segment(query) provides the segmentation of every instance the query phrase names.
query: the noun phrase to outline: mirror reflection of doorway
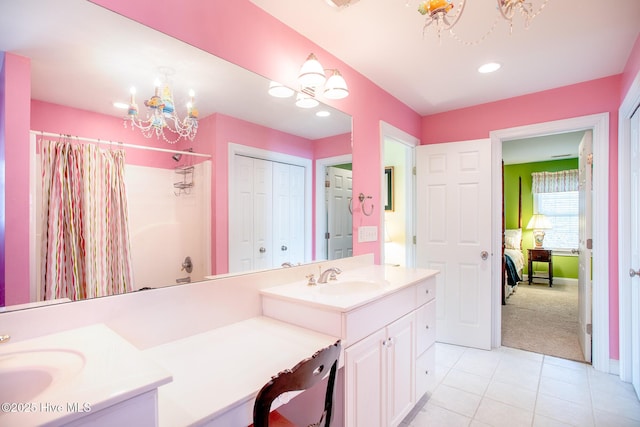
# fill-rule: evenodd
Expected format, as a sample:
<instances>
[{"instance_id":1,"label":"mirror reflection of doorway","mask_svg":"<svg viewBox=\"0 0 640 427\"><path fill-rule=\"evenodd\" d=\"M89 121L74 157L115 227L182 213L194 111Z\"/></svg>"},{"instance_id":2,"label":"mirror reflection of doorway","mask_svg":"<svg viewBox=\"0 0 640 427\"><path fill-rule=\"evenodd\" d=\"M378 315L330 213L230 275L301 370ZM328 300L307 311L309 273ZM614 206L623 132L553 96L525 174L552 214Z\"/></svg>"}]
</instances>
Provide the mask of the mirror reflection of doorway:
<instances>
[{"instance_id":1,"label":"mirror reflection of doorway","mask_svg":"<svg viewBox=\"0 0 640 427\"><path fill-rule=\"evenodd\" d=\"M327 252L326 253L326 259L330 260L353 256L353 237L352 216L349 212L349 202L352 197L352 163L338 165L327 166L325 170L325 194L327 231L325 235Z\"/></svg>"}]
</instances>

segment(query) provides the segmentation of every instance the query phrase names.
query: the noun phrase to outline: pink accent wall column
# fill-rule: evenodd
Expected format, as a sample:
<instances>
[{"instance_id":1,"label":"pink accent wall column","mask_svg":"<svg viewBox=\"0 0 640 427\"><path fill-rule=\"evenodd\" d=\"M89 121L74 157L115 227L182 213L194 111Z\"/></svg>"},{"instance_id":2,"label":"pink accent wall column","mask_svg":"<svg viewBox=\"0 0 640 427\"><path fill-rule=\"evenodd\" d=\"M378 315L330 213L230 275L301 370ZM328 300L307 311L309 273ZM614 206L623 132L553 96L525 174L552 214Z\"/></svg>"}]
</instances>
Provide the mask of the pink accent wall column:
<instances>
[{"instance_id":1,"label":"pink accent wall column","mask_svg":"<svg viewBox=\"0 0 640 427\"><path fill-rule=\"evenodd\" d=\"M4 121L3 134L4 144L3 157L5 181L3 186L5 207L3 251L4 271L5 305L11 305L29 302L29 206L30 206L28 173L29 157L30 97L31 90L30 75L30 59L5 52L2 72L3 76L4 104L3 115Z\"/></svg>"},{"instance_id":2,"label":"pink accent wall column","mask_svg":"<svg viewBox=\"0 0 640 427\"><path fill-rule=\"evenodd\" d=\"M620 103L621 75L609 77L500 101L423 117L422 143L426 144L488 138L490 131L606 112L609 112L609 249L609 288L610 332L610 358L619 359L618 289L618 223L617 177L618 171L618 108Z\"/></svg>"}]
</instances>

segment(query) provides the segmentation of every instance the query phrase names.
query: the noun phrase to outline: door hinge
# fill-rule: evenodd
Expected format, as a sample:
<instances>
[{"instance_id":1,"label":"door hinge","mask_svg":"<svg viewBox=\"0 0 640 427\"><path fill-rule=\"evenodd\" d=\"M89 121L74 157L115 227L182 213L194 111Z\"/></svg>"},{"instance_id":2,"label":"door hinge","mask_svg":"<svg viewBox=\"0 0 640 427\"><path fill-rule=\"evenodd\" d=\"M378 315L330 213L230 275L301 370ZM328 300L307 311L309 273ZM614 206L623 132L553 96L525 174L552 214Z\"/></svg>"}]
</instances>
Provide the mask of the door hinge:
<instances>
[{"instance_id":1,"label":"door hinge","mask_svg":"<svg viewBox=\"0 0 640 427\"><path fill-rule=\"evenodd\" d=\"M593 153L589 153L587 156L587 164L589 165L593 165Z\"/></svg>"},{"instance_id":2,"label":"door hinge","mask_svg":"<svg viewBox=\"0 0 640 427\"><path fill-rule=\"evenodd\" d=\"M325 239L328 239L326 240L330 239L330 234L331 233L327 232L325 234Z\"/></svg>"},{"instance_id":3,"label":"door hinge","mask_svg":"<svg viewBox=\"0 0 640 427\"><path fill-rule=\"evenodd\" d=\"M417 239L415 235L412 237L412 240L414 245L417 244Z\"/></svg>"},{"instance_id":4,"label":"door hinge","mask_svg":"<svg viewBox=\"0 0 640 427\"><path fill-rule=\"evenodd\" d=\"M586 241L586 245L587 249L592 249L593 247L593 243L591 238L588 238Z\"/></svg>"},{"instance_id":5,"label":"door hinge","mask_svg":"<svg viewBox=\"0 0 640 427\"><path fill-rule=\"evenodd\" d=\"M415 165L412 170L413 175L416 175L417 173L417 169Z\"/></svg>"},{"instance_id":6,"label":"door hinge","mask_svg":"<svg viewBox=\"0 0 640 427\"><path fill-rule=\"evenodd\" d=\"M325 182L325 188L330 188L330 182L331 181L327 180Z\"/></svg>"},{"instance_id":7,"label":"door hinge","mask_svg":"<svg viewBox=\"0 0 640 427\"><path fill-rule=\"evenodd\" d=\"M586 333L589 335L593 334L592 333L592 324L587 324L586 327Z\"/></svg>"}]
</instances>

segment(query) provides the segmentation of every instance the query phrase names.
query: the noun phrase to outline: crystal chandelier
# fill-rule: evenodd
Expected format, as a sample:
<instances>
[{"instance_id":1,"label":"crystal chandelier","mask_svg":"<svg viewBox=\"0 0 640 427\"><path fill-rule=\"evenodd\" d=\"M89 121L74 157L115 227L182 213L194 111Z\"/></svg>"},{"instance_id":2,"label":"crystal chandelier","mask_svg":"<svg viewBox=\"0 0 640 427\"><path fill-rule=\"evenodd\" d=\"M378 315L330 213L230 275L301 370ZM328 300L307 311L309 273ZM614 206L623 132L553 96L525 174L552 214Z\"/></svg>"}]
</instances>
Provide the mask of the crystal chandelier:
<instances>
[{"instance_id":1,"label":"crystal chandelier","mask_svg":"<svg viewBox=\"0 0 640 427\"><path fill-rule=\"evenodd\" d=\"M177 114L172 92L167 81L167 76L172 70L162 68L165 78L164 82L156 78L154 95L143 102L146 109L146 114L144 118L139 118L139 110L135 100L136 90L133 86L130 91L131 96L127 115L124 120L125 128L129 122L132 129L138 128L147 139L155 135L159 139L161 138L172 145L182 139L193 141L197 133L198 125L198 111L194 103L194 90L189 91L190 101L187 105L187 115L182 120Z\"/></svg>"},{"instance_id":2,"label":"crystal chandelier","mask_svg":"<svg viewBox=\"0 0 640 427\"><path fill-rule=\"evenodd\" d=\"M426 17L423 32L427 31L428 27L432 26L436 28L439 40L443 31L448 31L453 38L465 44L476 44L482 42L488 35L492 33L497 23L501 18L509 22L510 34L513 29L513 19L518 11L524 19L524 27L528 28L532 20L541 13L549 0L543 0L540 6L536 10L530 1L524 0L496 0L498 12L498 16L487 32L476 42L466 42L462 40L454 33L453 28L459 21L469 0L457 0L457 7L452 0L427 0L418 2L418 12ZM412 0L408 0L407 7Z\"/></svg>"}]
</instances>

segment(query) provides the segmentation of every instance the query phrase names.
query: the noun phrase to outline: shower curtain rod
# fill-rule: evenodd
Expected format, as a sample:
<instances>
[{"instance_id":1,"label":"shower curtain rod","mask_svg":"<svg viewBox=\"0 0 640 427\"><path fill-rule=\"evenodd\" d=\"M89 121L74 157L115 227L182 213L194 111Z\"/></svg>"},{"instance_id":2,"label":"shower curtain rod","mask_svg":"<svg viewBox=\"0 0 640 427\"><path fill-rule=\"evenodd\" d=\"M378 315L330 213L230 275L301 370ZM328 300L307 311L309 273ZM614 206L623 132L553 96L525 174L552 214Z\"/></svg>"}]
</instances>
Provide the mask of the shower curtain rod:
<instances>
[{"instance_id":1,"label":"shower curtain rod","mask_svg":"<svg viewBox=\"0 0 640 427\"><path fill-rule=\"evenodd\" d=\"M68 134L59 134L32 130L29 132L35 135L54 137L65 137L75 139L81 141L100 144L111 145L116 144L121 147L134 148L145 150L172 153L176 153L194 156L211 158L211 154L202 154L184 150L174 150L130 144L114 141L102 140L93 138L81 137Z\"/></svg>"}]
</instances>

